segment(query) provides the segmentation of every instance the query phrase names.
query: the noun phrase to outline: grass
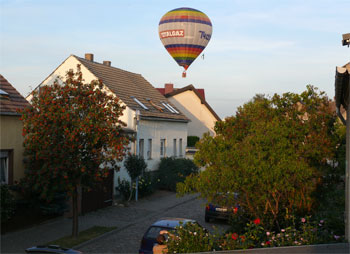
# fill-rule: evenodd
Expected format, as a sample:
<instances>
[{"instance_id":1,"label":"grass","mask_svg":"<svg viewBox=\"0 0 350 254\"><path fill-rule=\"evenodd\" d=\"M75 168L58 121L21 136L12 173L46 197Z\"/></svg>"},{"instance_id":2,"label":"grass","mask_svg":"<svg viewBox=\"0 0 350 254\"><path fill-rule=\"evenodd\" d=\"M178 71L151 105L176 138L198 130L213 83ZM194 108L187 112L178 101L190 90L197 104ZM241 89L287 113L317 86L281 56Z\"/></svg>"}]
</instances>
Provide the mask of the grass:
<instances>
[{"instance_id":1,"label":"grass","mask_svg":"<svg viewBox=\"0 0 350 254\"><path fill-rule=\"evenodd\" d=\"M75 238L71 236L66 236L61 238L54 241L52 241L44 245L58 245L65 248L71 248L77 245L97 237L103 234L113 230L117 228L118 227L111 227L95 226L80 232L77 238Z\"/></svg>"}]
</instances>

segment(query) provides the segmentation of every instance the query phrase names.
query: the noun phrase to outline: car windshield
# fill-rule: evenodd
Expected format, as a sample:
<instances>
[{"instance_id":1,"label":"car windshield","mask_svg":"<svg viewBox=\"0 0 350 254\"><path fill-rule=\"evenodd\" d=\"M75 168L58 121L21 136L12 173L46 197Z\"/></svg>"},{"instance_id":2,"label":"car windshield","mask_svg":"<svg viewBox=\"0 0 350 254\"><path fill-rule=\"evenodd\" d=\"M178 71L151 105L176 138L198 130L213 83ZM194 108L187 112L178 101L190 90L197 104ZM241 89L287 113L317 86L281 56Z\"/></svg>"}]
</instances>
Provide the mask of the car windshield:
<instances>
[{"instance_id":1,"label":"car windshield","mask_svg":"<svg viewBox=\"0 0 350 254\"><path fill-rule=\"evenodd\" d=\"M156 239L156 238L159 234L161 230L165 230L170 231L171 229L164 227L158 227L154 226L152 227L148 230L148 231L146 235L146 238L149 238Z\"/></svg>"}]
</instances>

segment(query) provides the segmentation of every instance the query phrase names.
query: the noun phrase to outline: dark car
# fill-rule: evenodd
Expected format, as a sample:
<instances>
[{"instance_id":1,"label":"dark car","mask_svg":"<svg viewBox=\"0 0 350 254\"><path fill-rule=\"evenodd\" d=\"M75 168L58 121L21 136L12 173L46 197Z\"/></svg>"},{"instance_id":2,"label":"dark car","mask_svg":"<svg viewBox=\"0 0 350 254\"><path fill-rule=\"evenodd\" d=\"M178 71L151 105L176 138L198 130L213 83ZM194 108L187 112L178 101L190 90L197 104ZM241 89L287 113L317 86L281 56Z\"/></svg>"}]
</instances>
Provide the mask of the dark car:
<instances>
[{"instance_id":1,"label":"dark car","mask_svg":"<svg viewBox=\"0 0 350 254\"><path fill-rule=\"evenodd\" d=\"M28 253L54 253L71 254L82 254L82 252L75 250L61 247L57 245L49 245L47 246L39 246L31 247L25 250L27 254Z\"/></svg>"},{"instance_id":2,"label":"dark car","mask_svg":"<svg viewBox=\"0 0 350 254\"><path fill-rule=\"evenodd\" d=\"M238 194L236 193L228 193L224 194L217 194L215 198L214 197L214 201L206 205L205 212L205 221L209 223L211 219L216 219L229 220L229 218L233 215L238 212L239 206L239 204L235 204L234 206L219 205L219 204L223 204L227 202L229 198L232 202L232 200L237 199Z\"/></svg>"},{"instance_id":3,"label":"dark car","mask_svg":"<svg viewBox=\"0 0 350 254\"><path fill-rule=\"evenodd\" d=\"M139 254L152 254L153 252L153 247L156 242L156 239L160 232L160 231L164 230L169 231L174 231L175 228L181 225L185 225L187 223L194 223L198 224L195 220L180 218L166 218L159 220L152 224L145 233L141 241L141 245L139 250Z\"/></svg>"}]
</instances>

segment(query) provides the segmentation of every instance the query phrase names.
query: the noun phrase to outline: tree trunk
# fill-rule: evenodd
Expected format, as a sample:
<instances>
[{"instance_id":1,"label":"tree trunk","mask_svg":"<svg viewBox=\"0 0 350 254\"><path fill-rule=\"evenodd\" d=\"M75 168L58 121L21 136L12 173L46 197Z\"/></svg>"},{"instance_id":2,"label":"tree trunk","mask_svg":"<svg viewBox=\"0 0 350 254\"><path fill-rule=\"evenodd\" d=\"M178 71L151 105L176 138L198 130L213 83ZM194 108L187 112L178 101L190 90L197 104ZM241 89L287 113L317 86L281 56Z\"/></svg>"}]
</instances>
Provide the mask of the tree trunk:
<instances>
[{"instance_id":1,"label":"tree trunk","mask_svg":"<svg viewBox=\"0 0 350 254\"><path fill-rule=\"evenodd\" d=\"M78 188L79 187L75 186L73 192L72 200L73 202L72 207L73 205L73 212L72 229L72 237L77 238L78 236Z\"/></svg>"}]
</instances>

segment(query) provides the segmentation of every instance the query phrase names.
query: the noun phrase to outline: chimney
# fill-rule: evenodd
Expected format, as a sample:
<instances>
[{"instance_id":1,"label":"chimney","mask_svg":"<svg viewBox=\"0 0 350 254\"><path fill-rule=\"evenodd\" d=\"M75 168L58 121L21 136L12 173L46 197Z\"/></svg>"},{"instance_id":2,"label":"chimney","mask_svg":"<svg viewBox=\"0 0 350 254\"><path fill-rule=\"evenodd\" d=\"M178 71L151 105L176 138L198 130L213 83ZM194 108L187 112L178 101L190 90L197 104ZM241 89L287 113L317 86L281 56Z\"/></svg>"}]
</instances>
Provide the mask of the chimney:
<instances>
[{"instance_id":1,"label":"chimney","mask_svg":"<svg viewBox=\"0 0 350 254\"><path fill-rule=\"evenodd\" d=\"M111 64L111 61L103 61L103 65L109 66L110 68Z\"/></svg>"},{"instance_id":2,"label":"chimney","mask_svg":"<svg viewBox=\"0 0 350 254\"><path fill-rule=\"evenodd\" d=\"M165 92L163 93L167 94L173 92L174 88L172 87L175 86L171 83L166 83L165 86Z\"/></svg>"},{"instance_id":3,"label":"chimney","mask_svg":"<svg viewBox=\"0 0 350 254\"><path fill-rule=\"evenodd\" d=\"M85 55L85 59L89 61L93 62L94 58L93 60L94 55L90 53L86 53Z\"/></svg>"}]
</instances>

